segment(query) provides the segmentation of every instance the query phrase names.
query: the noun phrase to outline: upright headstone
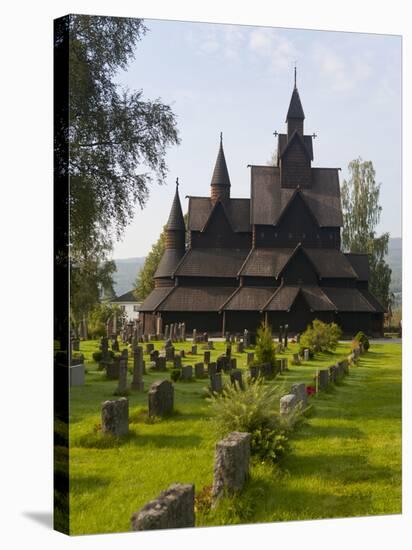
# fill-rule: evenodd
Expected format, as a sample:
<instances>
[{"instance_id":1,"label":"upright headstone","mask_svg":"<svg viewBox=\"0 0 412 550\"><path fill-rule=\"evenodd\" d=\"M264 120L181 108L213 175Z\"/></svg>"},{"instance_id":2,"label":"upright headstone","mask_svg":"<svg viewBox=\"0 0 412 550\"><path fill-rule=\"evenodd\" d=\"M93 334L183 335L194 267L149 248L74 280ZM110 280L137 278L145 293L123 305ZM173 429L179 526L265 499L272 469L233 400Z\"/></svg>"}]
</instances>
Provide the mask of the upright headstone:
<instances>
[{"instance_id":1,"label":"upright headstone","mask_svg":"<svg viewBox=\"0 0 412 550\"><path fill-rule=\"evenodd\" d=\"M260 369L258 365L251 365L249 368L249 370L250 376L252 380L257 379L260 374Z\"/></svg>"},{"instance_id":2,"label":"upright headstone","mask_svg":"<svg viewBox=\"0 0 412 550\"><path fill-rule=\"evenodd\" d=\"M328 369L322 369L324 370L319 370L318 376L318 380L319 390L323 390L327 388L329 383L329 373Z\"/></svg>"},{"instance_id":3,"label":"upright headstone","mask_svg":"<svg viewBox=\"0 0 412 550\"><path fill-rule=\"evenodd\" d=\"M302 402L302 406L306 407L308 403L308 399L306 391L306 387L304 383L296 383L292 385L291 389L291 393L296 395L298 399L298 401Z\"/></svg>"},{"instance_id":4,"label":"upright headstone","mask_svg":"<svg viewBox=\"0 0 412 550\"><path fill-rule=\"evenodd\" d=\"M192 345L191 350L192 355L197 355L197 345Z\"/></svg>"},{"instance_id":5,"label":"upright headstone","mask_svg":"<svg viewBox=\"0 0 412 550\"><path fill-rule=\"evenodd\" d=\"M144 391L143 372L143 350L139 345L134 349L133 356L133 375L131 387L135 390L140 391Z\"/></svg>"},{"instance_id":6,"label":"upright headstone","mask_svg":"<svg viewBox=\"0 0 412 550\"><path fill-rule=\"evenodd\" d=\"M287 394L280 399L280 415L283 416L287 416L294 412L299 402L298 397L294 394Z\"/></svg>"},{"instance_id":7,"label":"upright headstone","mask_svg":"<svg viewBox=\"0 0 412 550\"><path fill-rule=\"evenodd\" d=\"M254 352L248 352L247 355L247 365L251 365L249 364L253 363L254 359Z\"/></svg>"},{"instance_id":8,"label":"upright headstone","mask_svg":"<svg viewBox=\"0 0 412 550\"><path fill-rule=\"evenodd\" d=\"M217 358L217 372L225 372L226 370L226 366L228 362L226 356L224 355L222 355Z\"/></svg>"},{"instance_id":9,"label":"upright headstone","mask_svg":"<svg viewBox=\"0 0 412 550\"><path fill-rule=\"evenodd\" d=\"M124 397L117 400L106 401L102 403L101 414L101 419L102 433L109 434L116 436L122 436L128 434L129 408L127 398Z\"/></svg>"},{"instance_id":10,"label":"upright headstone","mask_svg":"<svg viewBox=\"0 0 412 550\"><path fill-rule=\"evenodd\" d=\"M251 434L243 432L232 432L227 436L216 444L212 496L213 504L225 493L232 494L241 490L249 474Z\"/></svg>"},{"instance_id":11,"label":"upright headstone","mask_svg":"<svg viewBox=\"0 0 412 550\"><path fill-rule=\"evenodd\" d=\"M173 484L165 491L161 492L158 498L149 502L141 509L132 515L131 520L131 527L132 531L138 531L164 529L195 527L195 512L194 508L195 496L194 484Z\"/></svg>"},{"instance_id":12,"label":"upright headstone","mask_svg":"<svg viewBox=\"0 0 412 550\"><path fill-rule=\"evenodd\" d=\"M191 380L193 376L193 367L190 365L183 365L181 371L181 379L184 380Z\"/></svg>"},{"instance_id":13,"label":"upright headstone","mask_svg":"<svg viewBox=\"0 0 412 550\"><path fill-rule=\"evenodd\" d=\"M212 362L207 365L208 375L211 376L217 373L217 366L216 362Z\"/></svg>"},{"instance_id":14,"label":"upright headstone","mask_svg":"<svg viewBox=\"0 0 412 550\"><path fill-rule=\"evenodd\" d=\"M196 343L197 341L197 330L195 329L193 329L192 333L192 337L193 343Z\"/></svg>"},{"instance_id":15,"label":"upright headstone","mask_svg":"<svg viewBox=\"0 0 412 550\"><path fill-rule=\"evenodd\" d=\"M148 400L149 416L151 417L156 416L161 417L169 415L173 412L174 402L174 388L172 383L167 380L161 380L155 382L152 384L148 393Z\"/></svg>"},{"instance_id":16,"label":"upright headstone","mask_svg":"<svg viewBox=\"0 0 412 550\"><path fill-rule=\"evenodd\" d=\"M248 348L250 345L249 331L246 328L244 331L243 339L243 343L245 348Z\"/></svg>"},{"instance_id":17,"label":"upright headstone","mask_svg":"<svg viewBox=\"0 0 412 550\"><path fill-rule=\"evenodd\" d=\"M283 327L284 326L280 325L279 330L279 331L278 341L281 345L283 341Z\"/></svg>"},{"instance_id":18,"label":"upright headstone","mask_svg":"<svg viewBox=\"0 0 412 550\"><path fill-rule=\"evenodd\" d=\"M174 359L174 368L181 368L182 366L182 357L180 356L175 356Z\"/></svg>"},{"instance_id":19,"label":"upright headstone","mask_svg":"<svg viewBox=\"0 0 412 550\"><path fill-rule=\"evenodd\" d=\"M118 385L116 389L114 394L117 395L123 395L126 393L127 389L127 362L125 358L126 357L121 357L119 367L119 372Z\"/></svg>"},{"instance_id":20,"label":"upright headstone","mask_svg":"<svg viewBox=\"0 0 412 550\"><path fill-rule=\"evenodd\" d=\"M306 348L305 348L303 352L304 354L304 362L309 361L310 357L310 350Z\"/></svg>"},{"instance_id":21,"label":"upright headstone","mask_svg":"<svg viewBox=\"0 0 412 550\"><path fill-rule=\"evenodd\" d=\"M288 347L288 324L285 324L284 329L284 348L287 349Z\"/></svg>"},{"instance_id":22,"label":"upright headstone","mask_svg":"<svg viewBox=\"0 0 412 550\"><path fill-rule=\"evenodd\" d=\"M211 392L215 393L219 393L221 392L223 388L222 383L222 377L221 373L210 374L210 388ZM208 366L210 367L212 364Z\"/></svg>"},{"instance_id":23,"label":"upright headstone","mask_svg":"<svg viewBox=\"0 0 412 550\"><path fill-rule=\"evenodd\" d=\"M147 343L146 348L146 353L149 354L154 351L154 344L152 343Z\"/></svg>"},{"instance_id":24,"label":"upright headstone","mask_svg":"<svg viewBox=\"0 0 412 550\"><path fill-rule=\"evenodd\" d=\"M243 353L244 349L244 345L243 342L238 342L237 345L237 353Z\"/></svg>"},{"instance_id":25,"label":"upright headstone","mask_svg":"<svg viewBox=\"0 0 412 550\"><path fill-rule=\"evenodd\" d=\"M229 366L229 368L228 371L237 369L237 360L234 356L232 359L231 357L228 364Z\"/></svg>"},{"instance_id":26,"label":"upright headstone","mask_svg":"<svg viewBox=\"0 0 412 550\"><path fill-rule=\"evenodd\" d=\"M209 350L205 351L204 352L204 362L205 364L209 364L210 362L211 355L211 351Z\"/></svg>"},{"instance_id":27,"label":"upright headstone","mask_svg":"<svg viewBox=\"0 0 412 550\"><path fill-rule=\"evenodd\" d=\"M244 387L242 375L242 371L239 369L235 369L237 370L232 370L230 373L230 380L233 385L237 385L240 389L243 389Z\"/></svg>"},{"instance_id":28,"label":"upright headstone","mask_svg":"<svg viewBox=\"0 0 412 550\"><path fill-rule=\"evenodd\" d=\"M108 379L112 380L116 380L119 378L120 362L120 357L118 356L114 356L111 362L109 362L105 364L106 370L106 375Z\"/></svg>"},{"instance_id":29,"label":"upright headstone","mask_svg":"<svg viewBox=\"0 0 412 550\"><path fill-rule=\"evenodd\" d=\"M205 375L204 363L200 362L199 362L195 364L195 377L198 378L203 378Z\"/></svg>"},{"instance_id":30,"label":"upright headstone","mask_svg":"<svg viewBox=\"0 0 412 550\"><path fill-rule=\"evenodd\" d=\"M165 325L164 335L164 339L167 340L169 337L169 325L167 325L169 324Z\"/></svg>"}]
</instances>

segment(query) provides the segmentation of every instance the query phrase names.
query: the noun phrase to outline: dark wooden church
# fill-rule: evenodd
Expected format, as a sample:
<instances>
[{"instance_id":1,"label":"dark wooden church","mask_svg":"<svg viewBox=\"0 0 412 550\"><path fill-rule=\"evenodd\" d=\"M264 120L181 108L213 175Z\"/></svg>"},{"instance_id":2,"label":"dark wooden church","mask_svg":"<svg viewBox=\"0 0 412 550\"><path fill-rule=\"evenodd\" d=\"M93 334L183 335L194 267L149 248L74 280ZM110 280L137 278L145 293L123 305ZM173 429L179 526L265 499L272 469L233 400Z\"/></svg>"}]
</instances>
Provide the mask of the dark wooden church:
<instances>
[{"instance_id":1,"label":"dark wooden church","mask_svg":"<svg viewBox=\"0 0 412 550\"><path fill-rule=\"evenodd\" d=\"M341 208L338 169L313 167L313 136L304 134L304 114L295 78L295 83L286 119L288 133L278 134L277 165L251 166L251 198L232 198L230 181L221 138L219 150L210 185L210 197L189 196L188 228L185 225L177 186L167 226L166 249L154 277L156 286L139 309L146 332L154 332L156 317L161 316L163 323L185 322L187 328L221 335L227 331L239 332L246 328L253 332L264 319L276 331L280 325L289 324L289 332L301 332L315 318L328 322L336 321L347 336L361 330L373 335L381 335L383 330L383 307L368 290L369 268L367 255L341 253L340 231L343 221Z\"/></svg>"}]
</instances>

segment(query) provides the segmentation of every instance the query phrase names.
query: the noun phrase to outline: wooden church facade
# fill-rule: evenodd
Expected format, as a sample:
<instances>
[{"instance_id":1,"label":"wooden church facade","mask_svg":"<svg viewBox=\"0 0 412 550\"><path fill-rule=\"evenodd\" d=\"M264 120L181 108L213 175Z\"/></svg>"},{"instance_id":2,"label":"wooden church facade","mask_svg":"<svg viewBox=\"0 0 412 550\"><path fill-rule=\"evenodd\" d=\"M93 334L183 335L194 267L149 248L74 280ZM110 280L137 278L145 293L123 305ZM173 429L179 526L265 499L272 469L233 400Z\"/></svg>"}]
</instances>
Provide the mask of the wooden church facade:
<instances>
[{"instance_id":1,"label":"wooden church facade","mask_svg":"<svg viewBox=\"0 0 412 550\"><path fill-rule=\"evenodd\" d=\"M221 139L211 183L210 197L189 196L188 225L186 229L177 186L166 230L166 249L154 276L155 288L142 304L140 312L146 332L153 332L156 318L160 316L164 324L185 322L187 328L221 335L228 331L239 332L247 328L253 332L264 319L276 331L280 325L288 324L290 332L301 332L315 318L338 323L348 336L361 329L371 335L381 335L383 330L383 308L368 290L369 269L367 255L341 253L340 231L343 223L340 199L338 168L312 168L313 154L312 136L304 134L304 113L295 83L287 115L287 133L278 135L277 162L275 166L251 166L251 198L231 198L231 185Z\"/></svg>"}]
</instances>

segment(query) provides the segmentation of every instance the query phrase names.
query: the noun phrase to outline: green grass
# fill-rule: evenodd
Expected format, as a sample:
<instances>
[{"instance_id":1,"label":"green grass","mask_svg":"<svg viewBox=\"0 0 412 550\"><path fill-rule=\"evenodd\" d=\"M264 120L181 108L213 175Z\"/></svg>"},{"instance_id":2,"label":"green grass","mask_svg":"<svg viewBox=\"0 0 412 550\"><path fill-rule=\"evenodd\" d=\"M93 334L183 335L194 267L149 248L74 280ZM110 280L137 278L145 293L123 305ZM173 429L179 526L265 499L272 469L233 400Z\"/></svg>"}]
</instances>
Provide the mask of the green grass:
<instances>
[{"instance_id":1,"label":"green grass","mask_svg":"<svg viewBox=\"0 0 412 550\"><path fill-rule=\"evenodd\" d=\"M397 344L376 344L363 356L358 367L353 367L343 383L311 399L313 410L309 419L295 434L292 440L292 451L278 467L253 463L250 479L239 497L224 500L215 511L197 513L197 525L212 525L401 513L401 346ZM104 373L97 371L90 354L98 348L97 340L81 343L81 351L85 354L87 370L85 386L71 388L70 479L71 534L129 531L131 514L174 482L195 483L196 493L212 483L214 447L217 437L209 417L209 404L205 398L206 380L175 384L175 414L169 418L149 423L147 416L147 391L153 380L168 377L168 373L148 373L145 377L145 394L133 393L129 396L130 410L130 436L120 440L102 437L98 430L101 402L112 398L117 382L105 380ZM290 366L290 370L270 383L286 389L295 381L312 382L316 369L334 364L339 356L347 355L350 344L340 344L334 354L323 354L300 366ZM198 344L199 356L184 358L183 364L192 364L201 360L203 352ZM217 343L211 360L224 351L224 343ZM240 368L245 368L246 354L236 355ZM190 343L175 345L177 349L191 349ZM292 345L286 356L290 357L294 350Z\"/></svg>"}]
</instances>

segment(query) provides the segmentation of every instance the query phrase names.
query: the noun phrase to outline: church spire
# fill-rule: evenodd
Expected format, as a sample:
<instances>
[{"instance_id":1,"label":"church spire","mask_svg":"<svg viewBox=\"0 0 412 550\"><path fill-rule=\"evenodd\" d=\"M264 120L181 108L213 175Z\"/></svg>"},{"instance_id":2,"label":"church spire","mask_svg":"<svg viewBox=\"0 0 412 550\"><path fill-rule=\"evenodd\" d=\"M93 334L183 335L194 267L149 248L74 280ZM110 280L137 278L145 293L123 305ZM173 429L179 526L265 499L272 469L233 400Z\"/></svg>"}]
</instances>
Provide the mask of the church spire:
<instances>
[{"instance_id":1,"label":"church spire","mask_svg":"<svg viewBox=\"0 0 412 550\"><path fill-rule=\"evenodd\" d=\"M180 249L185 247L185 224L180 201L179 192L178 193L179 182L177 177L176 182L176 189L174 198L166 227L166 249Z\"/></svg>"},{"instance_id":2,"label":"church spire","mask_svg":"<svg viewBox=\"0 0 412 550\"><path fill-rule=\"evenodd\" d=\"M288 125L288 140L296 129L303 136L303 122L305 117L299 94L296 83L296 65L294 71L294 86L286 118L286 121Z\"/></svg>"},{"instance_id":3,"label":"church spire","mask_svg":"<svg viewBox=\"0 0 412 550\"><path fill-rule=\"evenodd\" d=\"M221 131L220 136L220 144L218 154L213 173L211 183L211 198L213 202L230 198L230 187L231 185L226 162L223 147L223 137Z\"/></svg>"}]
</instances>

